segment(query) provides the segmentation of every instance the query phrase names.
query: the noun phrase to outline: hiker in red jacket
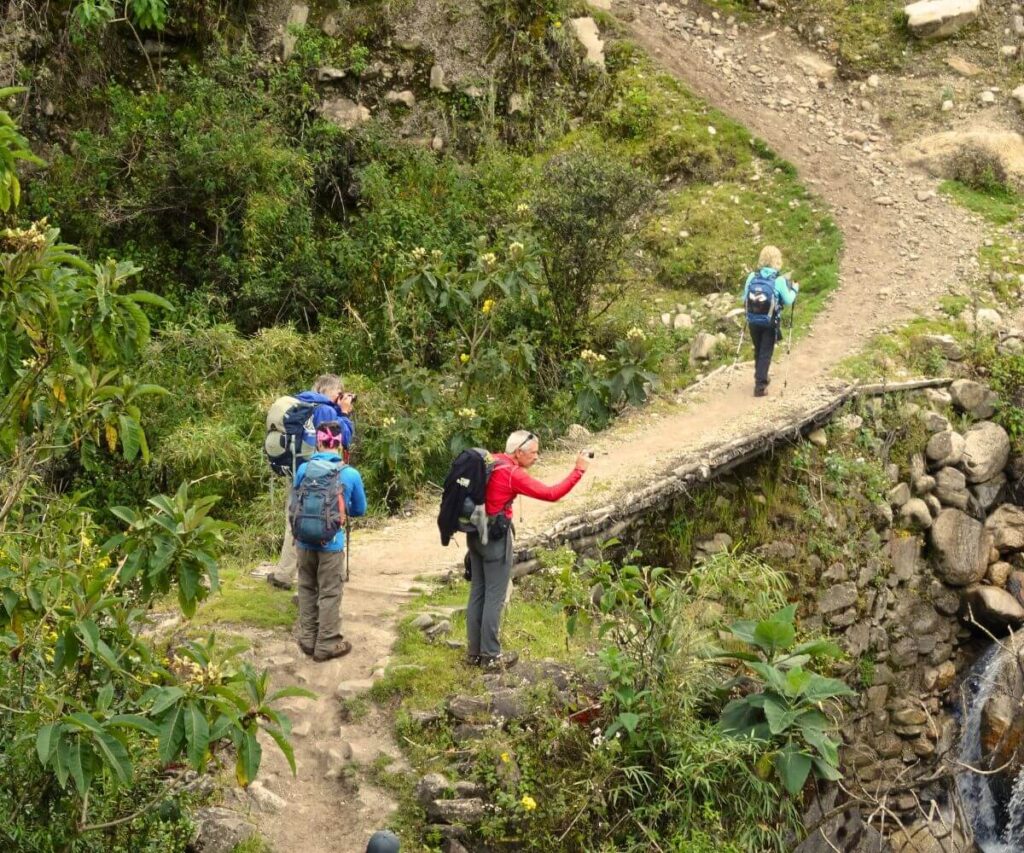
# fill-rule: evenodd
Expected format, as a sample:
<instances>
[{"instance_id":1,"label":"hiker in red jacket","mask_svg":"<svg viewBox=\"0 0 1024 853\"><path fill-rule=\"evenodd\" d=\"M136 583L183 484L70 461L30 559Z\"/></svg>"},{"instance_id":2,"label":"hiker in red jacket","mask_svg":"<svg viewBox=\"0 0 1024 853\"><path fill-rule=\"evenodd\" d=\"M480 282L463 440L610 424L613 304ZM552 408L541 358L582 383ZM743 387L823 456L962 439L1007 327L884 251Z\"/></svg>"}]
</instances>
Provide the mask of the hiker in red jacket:
<instances>
[{"instance_id":1,"label":"hiker in red jacket","mask_svg":"<svg viewBox=\"0 0 1024 853\"><path fill-rule=\"evenodd\" d=\"M501 652L499 637L500 623L511 573L513 552L512 504L516 496L522 495L550 502L557 501L569 492L582 477L588 466L592 453L582 451L577 458L574 469L559 483L549 486L529 476L526 470L536 462L539 454L539 439L532 432L521 430L512 433L506 443L506 453L495 455L496 463L487 484L485 500L488 520L488 542L484 545L476 533L467 533L471 573L471 587L467 610L467 662L488 667L504 669L514 665L518 658L517 652Z\"/></svg>"}]
</instances>

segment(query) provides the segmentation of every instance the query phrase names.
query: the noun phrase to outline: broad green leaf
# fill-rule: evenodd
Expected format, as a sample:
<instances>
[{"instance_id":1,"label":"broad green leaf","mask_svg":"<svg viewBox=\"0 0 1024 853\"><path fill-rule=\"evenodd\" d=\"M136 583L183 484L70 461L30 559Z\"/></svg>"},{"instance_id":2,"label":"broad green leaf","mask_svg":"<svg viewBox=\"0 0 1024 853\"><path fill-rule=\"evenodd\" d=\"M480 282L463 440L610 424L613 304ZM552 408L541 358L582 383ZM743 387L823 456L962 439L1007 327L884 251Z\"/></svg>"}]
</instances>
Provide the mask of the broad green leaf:
<instances>
[{"instance_id":1,"label":"broad green leaf","mask_svg":"<svg viewBox=\"0 0 1024 853\"><path fill-rule=\"evenodd\" d=\"M767 696L763 709L772 735L782 735L795 721L799 712L793 710L777 698Z\"/></svg>"},{"instance_id":2,"label":"broad green leaf","mask_svg":"<svg viewBox=\"0 0 1024 853\"><path fill-rule=\"evenodd\" d=\"M160 715L172 705L179 701L185 695L183 690L176 686L168 686L157 689L157 697L150 711L154 716Z\"/></svg>"},{"instance_id":3,"label":"broad green leaf","mask_svg":"<svg viewBox=\"0 0 1024 853\"><path fill-rule=\"evenodd\" d=\"M267 726L263 730L272 737L287 760L294 777L297 771L294 755L294 751L284 732L279 729Z\"/></svg>"},{"instance_id":4,"label":"broad green leaf","mask_svg":"<svg viewBox=\"0 0 1024 853\"><path fill-rule=\"evenodd\" d=\"M836 766L832 765L818 757L812 757L811 760L818 776L829 781L837 781L843 778L841 773Z\"/></svg>"},{"instance_id":5,"label":"broad green leaf","mask_svg":"<svg viewBox=\"0 0 1024 853\"><path fill-rule=\"evenodd\" d=\"M78 622L79 635L86 649L95 654L99 640L99 630L95 623L90 619L84 619Z\"/></svg>"},{"instance_id":6,"label":"broad green leaf","mask_svg":"<svg viewBox=\"0 0 1024 853\"><path fill-rule=\"evenodd\" d=\"M142 439L142 428L136 420L123 414L118 417L123 458L127 461L133 460L140 451Z\"/></svg>"},{"instance_id":7,"label":"broad green leaf","mask_svg":"<svg viewBox=\"0 0 1024 853\"><path fill-rule=\"evenodd\" d=\"M184 708L179 704L172 707L167 716L161 724L159 732L159 755L161 762L165 765L169 764L176 759L180 752L185 739Z\"/></svg>"},{"instance_id":8,"label":"broad green leaf","mask_svg":"<svg viewBox=\"0 0 1024 853\"><path fill-rule=\"evenodd\" d=\"M810 757L802 753L792 744L787 744L777 755L775 761L776 769L785 788L792 797L798 795L802 789L812 766L812 762Z\"/></svg>"},{"instance_id":9,"label":"broad green leaf","mask_svg":"<svg viewBox=\"0 0 1024 853\"><path fill-rule=\"evenodd\" d=\"M209 742L209 725L204 715L194 702L189 702L185 708L185 734L187 745L187 753L190 764L197 771L201 770L205 763L205 757Z\"/></svg>"},{"instance_id":10,"label":"broad green leaf","mask_svg":"<svg viewBox=\"0 0 1024 853\"><path fill-rule=\"evenodd\" d=\"M784 650L794 641L796 633L792 623L772 619L759 622L755 628L753 634L755 644L770 656L774 656L777 651Z\"/></svg>"},{"instance_id":11,"label":"broad green leaf","mask_svg":"<svg viewBox=\"0 0 1024 853\"><path fill-rule=\"evenodd\" d=\"M813 674L799 667L795 667L787 672L785 676L785 694L792 697L800 697L812 682Z\"/></svg>"},{"instance_id":12,"label":"broad green leaf","mask_svg":"<svg viewBox=\"0 0 1024 853\"><path fill-rule=\"evenodd\" d=\"M640 715L630 712L623 712L618 715L617 719L621 724L630 734L634 733L641 719Z\"/></svg>"},{"instance_id":13,"label":"broad green leaf","mask_svg":"<svg viewBox=\"0 0 1024 853\"><path fill-rule=\"evenodd\" d=\"M317 699L317 694L307 689L296 686L290 686L276 691L267 700L268 703L273 703L283 698L296 697L313 699Z\"/></svg>"},{"instance_id":14,"label":"broad green leaf","mask_svg":"<svg viewBox=\"0 0 1024 853\"><path fill-rule=\"evenodd\" d=\"M141 731L154 737L158 737L159 733L159 729L157 725L150 720L139 715L129 714L127 715L114 715L109 719L108 724L111 727L124 728L129 728Z\"/></svg>"},{"instance_id":15,"label":"broad green leaf","mask_svg":"<svg viewBox=\"0 0 1024 853\"><path fill-rule=\"evenodd\" d=\"M93 732L102 731L101 725L90 715L83 712L74 712L66 717L65 720L72 722L79 728Z\"/></svg>"},{"instance_id":16,"label":"broad green leaf","mask_svg":"<svg viewBox=\"0 0 1024 853\"><path fill-rule=\"evenodd\" d=\"M75 736L69 738L68 759L68 766L70 774L75 783L80 795L84 796L88 788L87 780L83 764L82 747L81 736Z\"/></svg>"},{"instance_id":17,"label":"broad green leaf","mask_svg":"<svg viewBox=\"0 0 1024 853\"><path fill-rule=\"evenodd\" d=\"M844 682L838 679L824 677L816 674L812 674L808 684L803 692L804 699L811 702L818 702L837 697L849 697L857 695Z\"/></svg>"},{"instance_id":18,"label":"broad green leaf","mask_svg":"<svg viewBox=\"0 0 1024 853\"><path fill-rule=\"evenodd\" d=\"M236 778L239 784L244 787L248 786L255 778L261 762L261 748L254 733L246 730L241 736L241 743L237 745Z\"/></svg>"},{"instance_id":19,"label":"broad green leaf","mask_svg":"<svg viewBox=\"0 0 1024 853\"><path fill-rule=\"evenodd\" d=\"M125 747L118 739L108 732L103 731L94 734L93 738L105 763L113 770L118 781L126 785L130 783L132 775L132 767Z\"/></svg>"},{"instance_id":20,"label":"broad green leaf","mask_svg":"<svg viewBox=\"0 0 1024 853\"><path fill-rule=\"evenodd\" d=\"M48 764L55 748L60 735L60 724L49 724L40 728L37 734L36 743L37 754L41 763L44 767Z\"/></svg>"}]
</instances>

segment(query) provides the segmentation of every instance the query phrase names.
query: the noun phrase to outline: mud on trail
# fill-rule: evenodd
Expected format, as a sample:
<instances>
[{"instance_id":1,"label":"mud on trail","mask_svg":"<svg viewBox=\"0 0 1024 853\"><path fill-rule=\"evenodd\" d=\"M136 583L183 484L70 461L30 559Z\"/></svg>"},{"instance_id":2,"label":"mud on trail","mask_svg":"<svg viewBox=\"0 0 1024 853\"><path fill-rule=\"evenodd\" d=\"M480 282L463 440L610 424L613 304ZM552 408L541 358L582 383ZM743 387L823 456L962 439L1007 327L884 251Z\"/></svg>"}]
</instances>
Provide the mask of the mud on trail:
<instances>
[{"instance_id":1,"label":"mud on trail","mask_svg":"<svg viewBox=\"0 0 1024 853\"><path fill-rule=\"evenodd\" d=\"M787 357L779 348L768 398L753 399L750 371L731 378L726 370L674 403L662 402L621 420L591 441L598 455L578 488L556 506L527 500L515 508L520 541L612 494L630 491L686 458L700 458L707 449L810 408L830 396L830 374L841 360L858 351L880 328L933 311L939 298L969 270L983 231L971 215L935 197L933 179L911 173L897 162L896 148L864 109L856 84L825 84L795 60L807 51L782 32L752 27L717 34L717 29L679 26L679 10L632 4L626 13L633 37L663 67L715 107L739 121L797 167L802 179L827 203L845 238L839 288L808 334ZM338 695L366 688L394 642L398 606L412 597L417 577L439 574L461 563L461 549L440 547L433 502L423 504L415 514L375 531L355 530L351 550L352 579L345 587L342 607L344 635L354 644L350 656L320 665L303 656L286 632L251 632L259 663L270 668L275 685L299 684L317 692L317 700L287 700L295 731L297 779L272 744L265 744L263 785L285 801L252 813L266 839L279 853L361 853L371 832L386 826L394 804L366 778L366 770L382 752L402 762L388 719L374 710L356 722L343 721ZM560 478L572 465L574 451L545 453L535 472L543 479ZM356 765L355 782L338 777L339 767L349 762ZM694 18L693 4L684 13Z\"/></svg>"}]
</instances>

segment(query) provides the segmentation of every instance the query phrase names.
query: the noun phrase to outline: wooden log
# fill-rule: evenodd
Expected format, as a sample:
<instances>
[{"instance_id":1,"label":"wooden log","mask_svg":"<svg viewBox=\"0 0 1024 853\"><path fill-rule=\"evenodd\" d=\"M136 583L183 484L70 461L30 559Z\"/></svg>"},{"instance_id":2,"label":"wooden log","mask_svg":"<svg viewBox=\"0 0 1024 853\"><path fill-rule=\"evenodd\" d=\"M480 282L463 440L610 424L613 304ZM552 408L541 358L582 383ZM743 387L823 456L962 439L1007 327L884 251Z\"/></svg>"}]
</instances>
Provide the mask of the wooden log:
<instances>
[{"instance_id":1,"label":"wooden log","mask_svg":"<svg viewBox=\"0 0 1024 853\"><path fill-rule=\"evenodd\" d=\"M854 392L856 396L878 396L889 393L897 393L928 388L947 387L955 380L951 377L929 378L912 380L896 383L874 383L857 386Z\"/></svg>"}]
</instances>

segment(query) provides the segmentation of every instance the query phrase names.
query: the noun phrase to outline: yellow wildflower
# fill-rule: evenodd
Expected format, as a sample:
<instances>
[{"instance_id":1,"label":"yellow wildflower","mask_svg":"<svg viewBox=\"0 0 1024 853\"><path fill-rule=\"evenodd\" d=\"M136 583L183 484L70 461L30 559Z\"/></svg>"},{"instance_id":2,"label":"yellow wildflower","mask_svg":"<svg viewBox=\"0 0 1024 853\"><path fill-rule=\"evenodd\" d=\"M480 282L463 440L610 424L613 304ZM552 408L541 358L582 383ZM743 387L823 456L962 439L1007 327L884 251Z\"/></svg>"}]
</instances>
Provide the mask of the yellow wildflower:
<instances>
[{"instance_id":1,"label":"yellow wildflower","mask_svg":"<svg viewBox=\"0 0 1024 853\"><path fill-rule=\"evenodd\" d=\"M528 812L537 809L537 802L529 795L523 795L520 802L524 810Z\"/></svg>"},{"instance_id":2,"label":"yellow wildflower","mask_svg":"<svg viewBox=\"0 0 1024 853\"><path fill-rule=\"evenodd\" d=\"M511 759L510 755L507 751L501 753L500 758L503 763L509 763Z\"/></svg>"},{"instance_id":3,"label":"yellow wildflower","mask_svg":"<svg viewBox=\"0 0 1024 853\"><path fill-rule=\"evenodd\" d=\"M462 353L459 357L461 363L466 364L470 361L470 357L468 353Z\"/></svg>"},{"instance_id":4,"label":"yellow wildflower","mask_svg":"<svg viewBox=\"0 0 1024 853\"><path fill-rule=\"evenodd\" d=\"M482 313L485 315L489 314L492 310L496 301L492 299L487 299L483 304L482 309Z\"/></svg>"}]
</instances>

